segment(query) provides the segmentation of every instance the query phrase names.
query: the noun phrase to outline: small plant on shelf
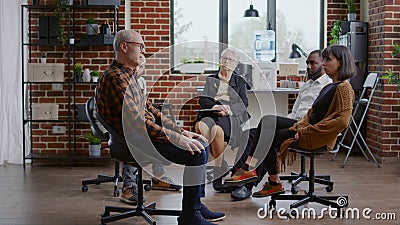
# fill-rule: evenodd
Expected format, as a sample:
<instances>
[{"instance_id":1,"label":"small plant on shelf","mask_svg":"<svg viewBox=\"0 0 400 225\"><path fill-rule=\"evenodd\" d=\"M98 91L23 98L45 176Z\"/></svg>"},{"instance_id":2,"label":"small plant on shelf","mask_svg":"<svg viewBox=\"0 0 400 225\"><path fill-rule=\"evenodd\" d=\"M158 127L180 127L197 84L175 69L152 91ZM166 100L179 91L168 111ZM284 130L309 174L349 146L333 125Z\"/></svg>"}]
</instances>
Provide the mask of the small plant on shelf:
<instances>
[{"instance_id":1,"label":"small plant on shelf","mask_svg":"<svg viewBox=\"0 0 400 225\"><path fill-rule=\"evenodd\" d=\"M348 11L348 13L356 13L356 9L355 0L346 0L347 7Z\"/></svg>"},{"instance_id":2,"label":"small plant on shelf","mask_svg":"<svg viewBox=\"0 0 400 225\"><path fill-rule=\"evenodd\" d=\"M91 78L93 82L97 82L99 76L99 72L96 70L94 70L90 72Z\"/></svg>"},{"instance_id":3,"label":"small plant on shelf","mask_svg":"<svg viewBox=\"0 0 400 225\"><path fill-rule=\"evenodd\" d=\"M96 137L91 133L87 132L89 133L85 133L82 138L85 140L87 140L89 143L89 145L100 145L102 142L102 140Z\"/></svg>"},{"instance_id":4,"label":"small plant on shelf","mask_svg":"<svg viewBox=\"0 0 400 225\"><path fill-rule=\"evenodd\" d=\"M93 20L95 19L91 17L86 20L86 24L97 24L96 20Z\"/></svg>"},{"instance_id":5,"label":"small plant on shelf","mask_svg":"<svg viewBox=\"0 0 400 225\"><path fill-rule=\"evenodd\" d=\"M46 53L42 53L41 57L40 61L41 59L41 63L46 63L47 58L47 54Z\"/></svg>"},{"instance_id":6,"label":"small plant on shelf","mask_svg":"<svg viewBox=\"0 0 400 225\"><path fill-rule=\"evenodd\" d=\"M98 27L97 21L95 20L91 17L86 20L86 35L97 35Z\"/></svg>"},{"instance_id":7,"label":"small plant on shelf","mask_svg":"<svg viewBox=\"0 0 400 225\"><path fill-rule=\"evenodd\" d=\"M202 58L187 58L185 57L181 59L180 62L184 64L197 63L205 63L205 60Z\"/></svg>"},{"instance_id":8,"label":"small plant on shelf","mask_svg":"<svg viewBox=\"0 0 400 225\"><path fill-rule=\"evenodd\" d=\"M82 72L83 68L81 63L77 62L76 64L75 62L74 69L75 81L78 82L82 82Z\"/></svg>"}]
</instances>

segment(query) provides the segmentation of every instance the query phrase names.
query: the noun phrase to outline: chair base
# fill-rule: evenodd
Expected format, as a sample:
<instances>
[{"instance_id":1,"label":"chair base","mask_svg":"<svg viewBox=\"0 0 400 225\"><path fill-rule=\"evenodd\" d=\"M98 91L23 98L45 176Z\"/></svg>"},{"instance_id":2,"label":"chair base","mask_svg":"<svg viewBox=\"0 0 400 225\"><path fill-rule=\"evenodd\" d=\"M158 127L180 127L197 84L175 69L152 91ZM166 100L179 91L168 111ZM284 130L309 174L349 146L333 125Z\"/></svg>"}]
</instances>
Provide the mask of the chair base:
<instances>
[{"instance_id":1,"label":"chair base","mask_svg":"<svg viewBox=\"0 0 400 225\"><path fill-rule=\"evenodd\" d=\"M327 191L332 191L333 188L333 182L318 178L316 178L314 170L314 159L315 155L321 155L327 152L326 146L316 149L312 150L308 150L299 148L289 148L289 151L301 154L302 158L302 171L305 171L305 157L310 157L309 175L308 179L309 183L309 188L308 192L304 195L277 195L279 194L272 195L269 204L270 207L276 207L276 200L298 200L290 205L290 209L293 209L311 202L316 202L328 206L339 209L347 206L348 202L348 196L318 196L314 191L314 186L317 181L318 180L324 184L330 185L327 187ZM308 175L303 175L295 181L299 182ZM328 189L331 185L332 189Z\"/></svg>"},{"instance_id":2,"label":"chair base","mask_svg":"<svg viewBox=\"0 0 400 225\"><path fill-rule=\"evenodd\" d=\"M138 216L142 217L146 220L148 224L155 225L157 224L155 220L150 216L153 215L176 216L180 216L181 212L180 210L168 210L156 209L156 203L153 202L145 206L143 205L137 206L136 208L124 207L109 206L105 206L105 211L101 215L101 225L105 225L106 223L134 217ZM114 212L119 212L116 214L110 215Z\"/></svg>"},{"instance_id":3,"label":"chair base","mask_svg":"<svg viewBox=\"0 0 400 225\"><path fill-rule=\"evenodd\" d=\"M348 202L348 196L317 196L315 192L311 192L313 193L308 193L304 195L272 195L269 204L270 207L276 208L276 200L298 200L290 205L290 209L293 209L311 202L315 202L324 205L339 209L340 208L346 207ZM339 200L345 202L347 203L343 205L339 205L338 202Z\"/></svg>"},{"instance_id":4,"label":"chair base","mask_svg":"<svg viewBox=\"0 0 400 225\"><path fill-rule=\"evenodd\" d=\"M107 175L103 175L101 174L97 175L97 178L88 180L83 180L82 183L82 192L87 192L88 190L88 185L94 184L99 185L103 183L107 183L111 182L114 183L114 190L113 195L114 197L118 197L119 196L118 183L121 182L122 182L122 178L119 174L119 163L117 160L115 163L114 175L113 176Z\"/></svg>"},{"instance_id":5,"label":"chair base","mask_svg":"<svg viewBox=\"0 0 400 225\"><path fill-rule=\"evenodd\" d=\"M291 193L293 194L297 194L298 190L297 185L299 185L302 181L306 181L310 182L310 178L308 174L306 173L305 172L305 156L301 155L301 169L300 173L295 172L291 172L291 175L285 175L279 176L280 181L281 180L286 180L290 182L291 182ZM333 189L333 183L330 179L330 175L326 174L322 174L320 175L315 175L314 183L318 183L320 184L327 185L326 190L328 191L326 192L331 192Z\"/></svg>"}]
</instances>

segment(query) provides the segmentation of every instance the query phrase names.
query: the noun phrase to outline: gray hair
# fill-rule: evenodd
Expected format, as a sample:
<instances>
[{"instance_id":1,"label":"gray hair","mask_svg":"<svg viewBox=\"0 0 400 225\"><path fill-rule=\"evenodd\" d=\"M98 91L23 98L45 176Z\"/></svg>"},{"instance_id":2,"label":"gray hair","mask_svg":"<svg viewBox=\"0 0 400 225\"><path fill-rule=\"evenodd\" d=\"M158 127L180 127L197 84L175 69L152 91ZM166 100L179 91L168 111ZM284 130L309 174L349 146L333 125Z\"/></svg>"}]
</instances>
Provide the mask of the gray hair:
<instances>
[{"instance_id":1,"label":"gray hair","mask_svg":"<svg viewBox=\"0 0 400 225\"><path fill-rule=\"evenodd\" d=\"M131 31L129 30L122 30L118 31L114 38L113 47L116 55L118 55L119 50L119 46L121 42L130 41L134 39L134 37Z\"/></svg>"},{"instance_id":2,"label":"gray hair","mask_svg":"<svg viewBox=\"0 0 400 225\"><path fill-rule=\"evenodd\" d=\"M233 55L233 59L236 61L239 61L240 57L239 53L235 50L231 48L227 48L221 52L221 58L227 53L231 53Z\"/></svg>"}]
</instances>

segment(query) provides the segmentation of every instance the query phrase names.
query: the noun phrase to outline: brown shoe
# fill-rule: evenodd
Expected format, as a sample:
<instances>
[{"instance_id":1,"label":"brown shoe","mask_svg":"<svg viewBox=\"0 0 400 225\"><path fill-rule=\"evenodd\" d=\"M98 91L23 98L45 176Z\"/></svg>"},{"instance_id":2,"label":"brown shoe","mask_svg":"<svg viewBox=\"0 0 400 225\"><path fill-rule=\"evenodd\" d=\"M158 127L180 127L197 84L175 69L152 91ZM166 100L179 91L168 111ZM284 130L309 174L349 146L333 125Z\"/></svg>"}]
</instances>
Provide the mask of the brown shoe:
<instances>
[{"instance_id":1,"label":"brown shoe","mask_svg":"<svg viewBox=\"0 0 400 225\"><path fill-rule=\"evenodd\" d=\"M137 189L133 187L123 187L122 192L120 199L120 201L131 205L136 205L137 203Z\"/></svg>"},{"instance_id":2,"label":"brown shoe","mask_svg":"<svg viewBox=\"0 0 400 225\"><path fill-rule=\"evenodd\" d=\"M268 182L267 181L264 185L263 189L257 192L254 192L252 196L253 197L258 198L267 197L274 194L281 194L285 193L284 187L283 187L282 183L280 183L277 185L272 185Z\"/></svg>"},{"instance_id":3,"label":"brown shoe","mask_svg":"<svg viewBox=\"0 0 400 225\"><path fill-rule=\"evenodd\" d=\"M234 175L230 178L225 179L224 184L228 185L229 186L240 186L245 184L248 183L254 182L258 180L258 177L256 171L254 170L247 171L243 169L238 169L240 170L236 171Z\"/></svg>"},{"instance_id":4,"label":"brown shoe","mask_svg":"<svg viewBox=\"0 0 400 225\"><path fill-rule=\"evenodd\" d=\"M152 189L157 190L167 190L178 191L182 189L182 186L180 185L174 184L174 183L171 178L165 176L160 179L154 178L153 176L152 181Z\"/></svg>"}]
</instances>

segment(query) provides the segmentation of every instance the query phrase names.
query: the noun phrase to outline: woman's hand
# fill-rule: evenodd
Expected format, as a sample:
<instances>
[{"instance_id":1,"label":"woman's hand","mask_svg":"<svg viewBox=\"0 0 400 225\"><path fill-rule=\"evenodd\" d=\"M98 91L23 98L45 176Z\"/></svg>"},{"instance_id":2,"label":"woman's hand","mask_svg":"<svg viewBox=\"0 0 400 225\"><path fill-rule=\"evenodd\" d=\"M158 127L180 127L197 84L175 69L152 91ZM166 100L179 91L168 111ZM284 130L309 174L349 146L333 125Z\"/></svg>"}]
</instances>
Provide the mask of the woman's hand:
<instances>
[{"instance_id":1,"label":"woman's hand","mask_svg":"<svg viewBox=\"0 0 400 225\"><path fill-rule=\"evenodd\" d=\"M218 115L219 116L225 116L232 115L232 113L230 109L229 105L215 105L211 108L219 111L214 113Z\"/></svg>"}]
</instances>

